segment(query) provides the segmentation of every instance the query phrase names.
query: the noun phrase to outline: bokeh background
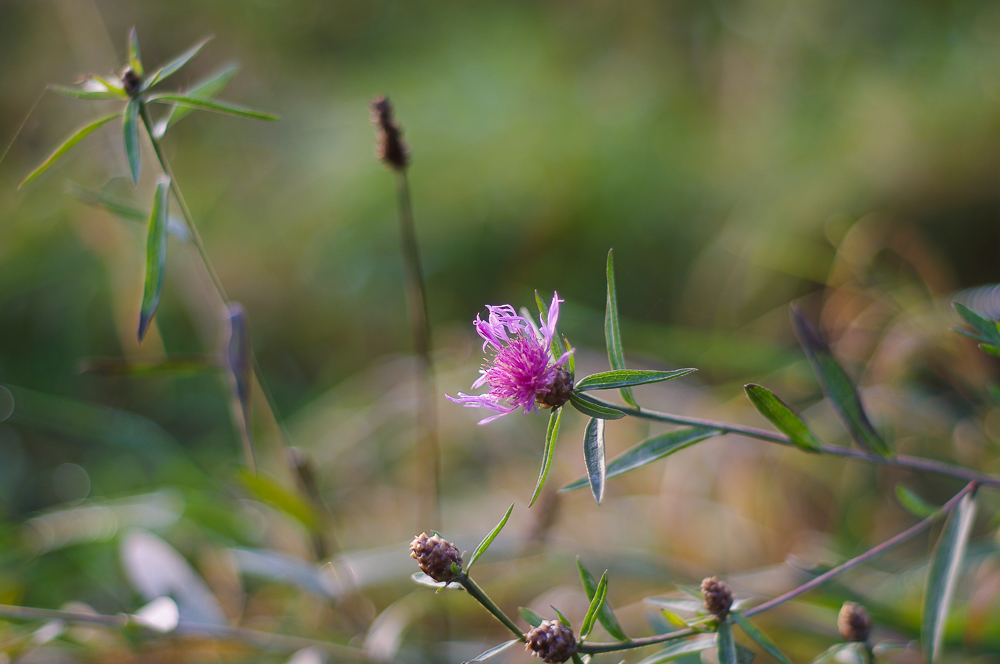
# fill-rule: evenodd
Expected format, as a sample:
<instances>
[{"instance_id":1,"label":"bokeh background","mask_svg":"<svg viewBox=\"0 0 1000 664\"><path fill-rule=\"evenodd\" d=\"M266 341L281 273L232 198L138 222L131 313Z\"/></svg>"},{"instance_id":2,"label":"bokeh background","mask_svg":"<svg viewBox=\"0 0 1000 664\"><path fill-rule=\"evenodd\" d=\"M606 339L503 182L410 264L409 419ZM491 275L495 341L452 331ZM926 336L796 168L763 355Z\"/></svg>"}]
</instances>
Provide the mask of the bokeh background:
<instances>
[{"instance_id":1,"label":"bokeh background","mask_svg":"<svg viewBox=\"0 0 1000 664\"><path fill-rule=\"evenodd\" d=\"M482 583L507 610L555 605L578 621L586 610L573 557L612 574L611 597L629 634L649 633L651 608L639 600L720 573L743 595L773 596L807 578L803 569L853 556L913 523L892 496L898 481L941 503L960 487L953 482L818 458L737 437L716 438L611 484L600 508L583 492L557 496L554 489L583 473L583 417L567 412L552 479L540 506L526 509L536 476L547 417L508 417L487 427L442 397L469 388L483 356L470 322L486 303L526 306L556 290L565 301L560 328L578 348L578 376L607 368L603 331L606 255L613 247L626 356L635 368L698 367L696 375L638 391L641 403L661 410L763 425L743 396L743 383L763 382L800 409L824 441L848 443L790 333L788 303L799 298L860 384L874 419L899 450L997 471L998 416L984 394L997 364L952 331L955 296L987 315L1000 315L987 286L997 281L1000 244L1000 5L983 1L419 2L8 0L0 4L0 142L11 147L0 165L0 397L0 515L0 601L55 608L75 600L106 614L135 610L164 590L142 586L134 560L185 560L214 600L170 590L186 616L337 641L406 661L462 661L506 637L469 599L412 587L406 541L433 526L470 551L514 501L512 521L479 567ZM19 181L74 129L114 105L43 94L45 85L120 69L132 25L149 69L211 33L216 38L164 87L187 86L236 61L242 70L219 98L278 114L278 124L194 112L168 132L165 149L227 292L248 311L256 355L289 440L309 461L324 508L307 504L282 459L281 441L258 389L256 431L267 488L240 479L241 451L229 417L227 383L217 374L142 379L80 373L81 360L215 352L223 333L219 304L192 248L171 238L166 288L154 328L141 347L135 339L144 263L145 229L64 194L70 181L149 205L157 174L147 143L139 186L128 183L120 133L114 122L86 139L43 176L19 191ZM392 175L375 161L367 103L389 94L412 151L410 181L433 326L443 469L442 524L420 524L417 506L430 485L414 447L415 367L406 314ZM845 598L872 608L884 638L905 642L918 636L921 578L932 539L918 538L901 551L760 622L796 661L810 659L836 640L835 613ZM995 657L1000 649L1000 563L993 538L995 498L986 493L948 647L955 657ZM113 661L287 661L287 654L207 641L129 641L114 633L69 633L27 656ZM609 456L662 429L618 421L608 426ZM10 624L0 648L23 648L33 626Z\"/></svg>"}]
</instances>

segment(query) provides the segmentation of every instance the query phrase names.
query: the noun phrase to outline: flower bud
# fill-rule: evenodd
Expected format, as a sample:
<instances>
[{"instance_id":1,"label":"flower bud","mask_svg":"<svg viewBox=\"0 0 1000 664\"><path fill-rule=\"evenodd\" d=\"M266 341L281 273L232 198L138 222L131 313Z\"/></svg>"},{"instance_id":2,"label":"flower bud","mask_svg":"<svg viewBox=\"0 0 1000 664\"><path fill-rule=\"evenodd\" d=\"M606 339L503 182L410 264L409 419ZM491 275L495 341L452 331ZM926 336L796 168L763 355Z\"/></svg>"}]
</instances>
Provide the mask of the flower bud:
<instances>
[{"instance_id":1,"label":"flower bud","mask_svg":"<svg viewBox=\"0 0 1000 664\"><path fill-rule=\"evenodd\" d=\"M559 366L555 368L555 375L553 380L545 392L540 392L536 397L536 402L546 408L556 408L562 406L569 400L573 390L574 382L574 375L563 366Z\"/></svg>"},{"instance_id":2,"label":"flower bud","mask_svg":"<svg viewBox=\"0 0 1000 664\"><path fill-rule=\"evenodd\" d=\"M398 171L404 170L409 163L409 152L405 143L402 139L402 131L393 117L392 107L387 97L378 97L370 103L371 121L376 127L376 157L388 167Z\"/></svg>"},{"instance_id":3,"label":"flower bud","mask_svg":"<svg viewBox=\"0 0 1000 664\"><path fill-rule=\"evenodd\" d=\"M709 578L704 579L701 585L701 589L704 600L704 605L706 610L717 617L720 621L725 619L729 612L733 602L733 597L730 589L724 582L720 581L714 576Z\"/></svg>"},{"instance_id":4,"label":"flower bud","mask_svg":"<svg viewBox=\"0 0 1000 664\"><path fill-rule=\"evenodd\" d=\"M844 602L838 617L838 626L841 638L846 642L867 642L870 633L872 622L870 615L863 606L852 602Z\"/></svg>"},{"instance_id":5,"label":"flower bud","mask_svg":"<svg viewBox=\"0 0 1000 664\"><path fill-rule=\"evenodd\" d=\"M131 67L127 67L123 72L121 76L121 80L125 91L130 97L135 96L138 92L142 83L141 78Z\"/></svg>"},{"instance_id":6,"label":"flower bud","mask_svg":"<svg viewBox=\"0 0 1000 664\"><path fill-rule=\"evenodd\" d=\"M421 571L429 577L438 582L446 582L451 580L454 575L451 567L453 562L460 570L463 563L460 552L453 544L437 535L429 536L424 532L413 540L410 546L411 556L416 560Z\"/></svg>"},{"instance_id":7,"label":"flower bud","mask_svg":"<svg viewBox=\"0 0 1000 664\"><path fill-rule=\"evenodd\" d=\"M558 664L566 661L572 656L576 648L576 640L571 628L555 620L545 620L537 627L532 629L525 635L526 641L525 649L549 664Z\"/></svg>"}]
</instances>

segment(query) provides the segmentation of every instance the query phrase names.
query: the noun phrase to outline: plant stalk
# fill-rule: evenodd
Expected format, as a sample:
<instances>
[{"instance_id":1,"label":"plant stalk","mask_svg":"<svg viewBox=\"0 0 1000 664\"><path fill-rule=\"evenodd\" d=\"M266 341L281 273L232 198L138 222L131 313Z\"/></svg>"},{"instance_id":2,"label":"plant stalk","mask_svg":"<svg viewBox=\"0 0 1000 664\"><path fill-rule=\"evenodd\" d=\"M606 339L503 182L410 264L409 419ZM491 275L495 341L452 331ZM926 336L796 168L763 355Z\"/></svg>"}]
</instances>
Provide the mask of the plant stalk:
<instances>
[{"instance_id":1,"label":"plant stalk","mask_svg":"<svg viewBox=\"0 0 1000 664\"><path fill-rule=\"evenodd\" d=\"M461 571L452 580L458 583L474 598L495 617L523 643L525 640L525 635L515 623L499 608L473 580L468 574L463 571Z\"/></svg>"}]
</instances>

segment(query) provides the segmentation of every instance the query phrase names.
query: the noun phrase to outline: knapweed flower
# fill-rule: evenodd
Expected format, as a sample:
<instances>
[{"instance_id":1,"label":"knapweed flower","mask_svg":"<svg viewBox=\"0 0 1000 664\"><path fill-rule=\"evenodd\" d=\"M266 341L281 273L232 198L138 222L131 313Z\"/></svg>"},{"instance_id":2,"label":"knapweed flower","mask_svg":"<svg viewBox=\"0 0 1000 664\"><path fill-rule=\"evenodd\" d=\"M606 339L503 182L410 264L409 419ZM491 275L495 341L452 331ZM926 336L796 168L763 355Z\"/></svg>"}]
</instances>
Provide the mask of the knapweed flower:
<instances>
[{"instance_id":1,"label":"knapweed flower","mask_svg":"<svg viewBox=\"0 0 1000 664\"><path fill-rule=\"evenodd\" d=\"M479 421L484 424L521 408L525 414L536 410L536 404L552 408L561 406L569 400L573 387L573 374L564 366L572 350L555 359L551 349L556 332L560 300L555 292L546 316L540 315L540 326L537 333L529 320L517 314L511 305L487 306L489 316L484 321L478 314L473 324L484 341L483 351L492 350L494 355L484 363L480 378L473 383L473 389L489 385L489 392L481 395L468 395L460 392L457 397L447 396L451 401L470 407L487 408L498 413Z\"/></svg>"}]
</instances>

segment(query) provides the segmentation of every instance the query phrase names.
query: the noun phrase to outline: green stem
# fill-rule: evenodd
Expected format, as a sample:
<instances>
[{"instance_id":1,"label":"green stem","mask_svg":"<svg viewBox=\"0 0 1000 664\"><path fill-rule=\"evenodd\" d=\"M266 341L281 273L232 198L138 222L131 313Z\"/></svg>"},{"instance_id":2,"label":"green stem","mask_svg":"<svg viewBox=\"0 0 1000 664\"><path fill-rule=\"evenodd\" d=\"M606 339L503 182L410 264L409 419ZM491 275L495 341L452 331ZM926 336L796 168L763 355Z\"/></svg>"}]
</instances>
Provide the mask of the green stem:
<instances>
[{"instance_id":1,"label":"green stem","mask_svg":"<svg viewBox=\"0 0 1000 664\"><path fill-rule=\"evenodd\" d=\"M816 452L890 466L945 475L992 488L1000 488L1000 478L946 463L920 457L901 455L886 457L867 451L831 445L822 445ZM633 408L604 401L588 394L589 398L601 405L615 409L632 416L665 423L696 426L710 428L784 445L792 445L791 440L785 435L763 429L697 418L681 416L638 408Z\"/></svg>"},{"instance_id":2,"label":"green stem","mask_svg":"<svg viewBox=\"0 0 1000 664\"><path fill-rule=\"evenodd\" d=\"M520 641L524 642L525 638L524 634L516 624L497 606L473 580L470 576L463 571L458 573L452 580L458 583L474 598L516 636Z\"/></svg>"}]
</instances>

